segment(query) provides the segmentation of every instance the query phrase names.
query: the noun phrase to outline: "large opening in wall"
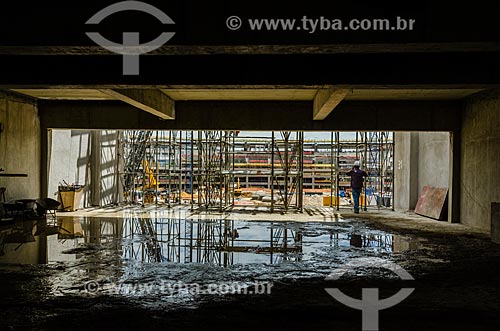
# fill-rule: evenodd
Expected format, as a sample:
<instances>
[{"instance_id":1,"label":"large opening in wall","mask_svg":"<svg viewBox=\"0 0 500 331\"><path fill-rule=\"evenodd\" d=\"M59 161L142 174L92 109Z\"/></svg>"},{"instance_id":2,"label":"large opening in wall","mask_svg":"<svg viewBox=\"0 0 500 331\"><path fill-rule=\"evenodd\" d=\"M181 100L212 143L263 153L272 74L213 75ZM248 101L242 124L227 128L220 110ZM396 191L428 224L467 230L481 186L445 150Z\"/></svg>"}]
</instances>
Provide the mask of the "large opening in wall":
<instances>
[{"instance_id":1,"label":"large opening in wall","mask_svg":"<svg viewBox=\"0 0 500 331\"><path fill-rule=\"evenodd\" d=\"M101 130L51 130L49 185L49 196L57 199L59 186L72 185L82 187L82 196L76 208L115 206L158 206L167 208L181 206L200 211L233 211L265 213L311 212L322 208L347 212L354 209L351 181L348 173L356 162L366 174L359 200L361 212L385 210L414 211L423 193L431 187L447 198L450 192L451 149L449 132L417 132L357 131L347 132L257 131ZM429 207L442 210L429 215L445 221L449 208L446 201L431 196Z\"/></svg>"}]
</instances>

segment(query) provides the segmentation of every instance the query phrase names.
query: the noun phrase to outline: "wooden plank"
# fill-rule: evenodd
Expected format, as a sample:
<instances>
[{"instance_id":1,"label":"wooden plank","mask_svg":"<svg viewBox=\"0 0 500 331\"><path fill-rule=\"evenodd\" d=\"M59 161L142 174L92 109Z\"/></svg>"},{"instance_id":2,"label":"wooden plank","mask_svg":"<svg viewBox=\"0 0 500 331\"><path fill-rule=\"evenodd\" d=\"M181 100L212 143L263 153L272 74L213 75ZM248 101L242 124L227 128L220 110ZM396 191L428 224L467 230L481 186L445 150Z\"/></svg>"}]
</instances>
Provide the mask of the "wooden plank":
<instances>
[{"instance_id":1,"label":"wooden plank","mask_svg":"<svg viewBox=\"0 0 500 331\"><path fill-rule=\"evenodd\" d=\"M415 213L424 216L432 218L437 220L441 220L444 215L444 210L445 202L447 197L448 189L446 188L437 188L429 186L424 186L421 193L415 209Z\"/></svg>"},{"instance_id":2,"label":"wooden plank","mask_svg":"<svg viewBox=\"0 0 500 331\"><path fill-rule=\"evenodd\" d=\"M337 106L346 96L350 90L348 89L341 89L332 87L325 88L319 89L315 96L314 100L313 109L313 120L322 120L326 118Z\"/></svg>"},{"instance_id":3,"label":"wooden plank","mask_svg":"<svg viewBox=\"0 0 500 331\"><path fill-rule=\"evenodd\" d=\"M161 118L171 120L175 119L175 102L171 98L161 91L156 89L101 89L100 91L106 94L131 105Z\"/></svg>"}]
</instances>

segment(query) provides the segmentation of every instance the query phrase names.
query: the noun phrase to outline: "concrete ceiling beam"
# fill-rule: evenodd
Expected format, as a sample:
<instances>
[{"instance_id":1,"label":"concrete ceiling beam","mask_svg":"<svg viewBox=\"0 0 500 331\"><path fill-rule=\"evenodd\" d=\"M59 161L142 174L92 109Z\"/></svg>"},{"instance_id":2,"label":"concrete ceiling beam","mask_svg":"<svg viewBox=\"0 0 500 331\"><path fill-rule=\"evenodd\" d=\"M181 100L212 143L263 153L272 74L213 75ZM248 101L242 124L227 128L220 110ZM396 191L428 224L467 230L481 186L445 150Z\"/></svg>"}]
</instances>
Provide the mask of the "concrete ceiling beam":
<instances>
[{"instance_id":1,"label":"concrete ceiling beam","mask_svg":"<svg viewBox=\"0 0 500 331\"><path fill-rule=\"evenodd\" d=\"M175 101L173 100L160 90L154 89L100 89L100 91L118 100L122 101L151 114L166 120L171 120L175 119Z\"/></svg>"},{"instance_id":2,"label":"concrete ceiling beam","mask_svg":"<svg viewBox=\"0 0 500 331\"><path fill-rule=\"evenodd\" d=\"M340 88L336 88L332 86L327 87L319 89L316 94L314 98L313 109L313 120L324 120L339 104L346 97L350 90L351 89Z\"/></svg>"}]
</instances>

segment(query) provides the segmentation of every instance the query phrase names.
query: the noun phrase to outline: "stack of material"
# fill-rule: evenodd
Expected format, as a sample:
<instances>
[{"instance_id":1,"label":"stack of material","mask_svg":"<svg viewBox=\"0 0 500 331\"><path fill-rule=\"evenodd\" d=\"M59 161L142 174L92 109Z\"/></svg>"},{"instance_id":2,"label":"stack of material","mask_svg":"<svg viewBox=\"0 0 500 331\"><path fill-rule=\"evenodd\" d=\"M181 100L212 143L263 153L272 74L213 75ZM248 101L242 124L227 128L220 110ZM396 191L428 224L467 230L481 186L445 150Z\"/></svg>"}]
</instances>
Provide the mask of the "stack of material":
<instances>
[{"instance_id":1,"label":"stack of material","mask_svg":"<svg viewBox=\"0 0 500 331\"><path fill-rule=\"evenodd\" d=\"M80 202L83 195L83 190L84 186L80 185L74 185L60 185L58 188L58 200L61 204L61 210L66 211L74 211L78 210L80 206Z\"/></svg>"}]
</instances>

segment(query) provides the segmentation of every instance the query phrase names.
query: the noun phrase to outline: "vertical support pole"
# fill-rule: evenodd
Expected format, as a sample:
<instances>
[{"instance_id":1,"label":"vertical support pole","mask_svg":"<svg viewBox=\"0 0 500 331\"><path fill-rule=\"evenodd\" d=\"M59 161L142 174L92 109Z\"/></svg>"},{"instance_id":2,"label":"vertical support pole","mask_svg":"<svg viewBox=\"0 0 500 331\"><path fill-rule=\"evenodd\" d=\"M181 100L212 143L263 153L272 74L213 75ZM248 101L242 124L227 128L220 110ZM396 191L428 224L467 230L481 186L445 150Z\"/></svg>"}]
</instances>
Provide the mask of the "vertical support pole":
<instances>
[{"instance_id":1,"label":"vertical support pole","mask_svg":"<svg viewBox=\"0 0 500 331\"><path fill-rule=\"evenodd\" d=\"M461 165L461 134L459 131L455 131L450 133L450 145L449 152L450 150L449 161L449 179L448 202L448 223L460 223L460 187Z\"/></svg>"},{"instance_id":2,"label":"vertical support pole","mask_svg":"<svg viewBox=\"0 0 500 331\"><path fill-rule=\"evenodd\" d=\"M382 156L383 151L382 138L382 132L378 132L378 173L380 184L379 182L380 192L380 205L384 207L384 198L385 190L383 169Z\"/></svg>"},{"instance_id":3,"label":"vertical support pole","mask_svg":"<svg viewBox=\"0 0 500 331\"><path fill-rule=\"evenodd\" d=\"M339 211L340 207L339 191L340 171L339 163L340 159L340 141L339 132L335 132L336 146L336 185L336 197L335 202L336 206L336 210Z\"/></svg>"},{"instance_id":4,"label":"vertical support pole","mask_svg":"<svg viewBox=\"0 0 500 331\"><path fill-rule=\"evenodd\" d=\"M219 136L219 170L217 175L218 175L219 179L218 183L219 185L219 212L222 212L222 193L224 181L223 176L225 175L222 173L224 158L224 144L223 137L224 131L220 131Z\"/></svg>"},{"instance_id":5,"label":"vertical support pole","mask_svg":"<svg viewBox=\"0 0 500 331\"><path fill-rule=\"evenodd\" d=\"M198 194L198 208L201 207L201 202L203 190L203 185L204 185L202 177L202 161L201 157L203 152L202 150L201 141L202 134L201 131L198 131L197 134L198 139L197 144L198 153L197 174Z\"/></svg>"},{"instance_id":6,"label":"vertical support pole","mask_svg":"<svg viewBox=\"0 0 500 331\"><path fill-rule=\"evenodd\" d=\"M120 175L122 167L121 157L122 155L122 144L121 140L122 138L122 134L123 134L121 130L117 130L116 141L116 148L115 153L116 159L115 180L116 185L115 200L115 204L118 205L120 204L122 194L120 194L120 190L122 186L120 182Z\"/></svg>"},{"instance_id":7,"label":"vertical support pole","mask_svg":"<svg viewBox=\"0 0 500 331\"><path fill-rule=\"evenodd\" d=\"M187 161L188 151L188 131L186 131L185 134L184 148L185 154L184 154L186 158L185 161ZM184 179L184 191L187 191L188 185L187 181L188 171L189 171L187 165L186 168Z\"/></svg>"},{"instance_id":8,"label":"vertical support pole","mask_svg":"<svg viewBox=\"0 0 500 331\"><path fill-rule=\"evenodd\" d=\"M146 171L146 168L144 163L143 162L142 165L142 206L146 205L145 204L145 196L146 198L145 191ZM143 152L141 156L141 161L144 162L146 159L146 144L150 142L148 141L146 141L144 135L142 135L143 139L140 143L144 148Z\"/></svg>"},{"instance_id":9,"label":"vertical support pole","mask_svg":"<svg viewBox=\"0 0 500 331\"><path fill-rule=\"evenodd\" d=\"M285 168L284 175L285 173L284 182L284 202L285 214L288 210L288 206L289 180L289 139L290 133L288 132L282 132L282 136L284 137L284 164Z\"/></svg>"},{"instance_id":10,"label":"vertical support pole","mask_svg":"<svg viewBox=\"0 0 500 331\"><path fill-rule=\"evenodd\" d=\"M275 141L275 133L276 132L272 131L271 154L271 213L275 212L274 211L274 165L274 161Z\"/></svg>"},{"instance_id":11,"label":"vertical support pole","mask_svg":"<svg viewBox=\"0 0 500 331\"><path fill-rule=\"evenodd\" d=\"M171 200L172 192L172 188L171 181L172 183L171 172L172 152L172 132L173 131L169 130L168 145L168 168L167 172L168 178L168 184L167 205L169 209L171 206L170 202Z\"/></svg>"},{"instance_id":12,"label":"vertical support pole","mask_svg":"<svg viewBox=\"0 0 500 331\"><path fill-rule=\"evenodd\" d=\"M235 177L234 173L235 169L235 140L236 132L233 132L232 137L231 155L232 155L231 159L232 165L232 174L231 179L232 177L231 184L233 189L232 190L233 194L232 195L232 205L233 207L235 202L234 199L234 191Z\"/></svg>"},{"instance_id":13,"label":"vertical support pole","mask_svg":"<svg viewBox=\"0 0 500 331\"><path fill-rule=\"evenodd\" d=\"M211 206L213 190L212 179L213 163L211 151L213 147L212 136L210 131L204 131L204 136L205 142L201 142L205 152L204 155L205 160L203 168L204 175L203 176L205 183L205 199L204 203L207 208Z\"/></svg>"},{"instance_id":14,"label":"vertical support pole","mask_svg":"<svg viewBox=\"0 0 500 331\"><path fill-rule=\"evenodd\" d=\"M158 130L155 131L156 135L155 154L155 175L156 179L155 192L155 204L158 205L159 182L159 139L158 134L159 134Z\"/></svg>"},{"instance_id":15,"label":"vertical support pole","mask_svg":"<svg viewBox=\"0 0 500 331\"><path fill-rule=\"evenodd\" d=\"M182 161L182 131L179 131L179 141L178 139L179 147L179 187L178 191L179 195L178 200L179 198L179 204L182 205Z\"/></svg>"},{"instance_id":16,"label":"vertical support pole","mask_svg":"<svg viewBox=\"0 0 500 331\"><path fill-rule=\"evenodd\" d=\"M298 208L300 212L303 212L303 197L304 191L303 193L304 162L304 133L305 132L301 131L297 134L299 134L299 146L300 146L299 150L300 154L299 153L300 158L298 163L299 171L299 176L298 181L299 179L298 197L299 199L298 204Z\"/></svg>"},{"instance_id":17,"label":"vertical support pole","mask_svg":"<svg viewBox=\"0 0 500 331\"><path fill-rule=\"evenodd\" d=\"M333 150L334 152L333 145L333 135L334 135L333 131L331 131L330 138L330 201L329 206L330 208L333 207L333 200L334 198L333 193L333 189L334 177L333 179L334 173L333 169L334 165L334 159Z\"/></svg>"},{"instance_id":18,"label":"vertical support pole","mask_svg":"<svg viewBox=\"0 0 500 331\"><path fill-rule=\"evenodd\" d=\"M356 146L355 151L355 155L356 159L360 160L359 159L359 134L361 133L357 132L356 133L356 143L355 141Z\"/></svg>"},{"instance_id":19,"label":"vertical support pole","mask_svg":"<svg viewBox=\"0 0 500 331\"><path fill-rule=\"evenodd\" d=\"M392 153L388 161L389 162L392 169L391 170L391 210L395 212L395 181L394 177L395 175L395 164L394 166L396 146L395 141L395 132L391 132L391 149Z\"/></svg>"},{"instance_id":20,"label":"vertical support pole","mask_svg":"<svg viewBox=\"0 0 500 331\"><path fill-rule=\"evenodd\" d=\"M136 186L135 186L137 174L134 169L133 174L131 169L128 168L126 169L127 173L130 173L129 178L131 179L130 188L128 188L129 192L129 196L131 200L131 203L134 204L137 195L136 194ZM134 129L132 132L132 143L130 148L128 152L128 157L131 157L131 151L134 151L134 155L135 154L136 142L136 132ZM135 160L135 155L134 156L134 162ZM129 134L129 138L130 140L130 136Z\"/></svg>"},{"instance_id":21,"label":"vertical support pole","mask_svg":"<svg viewBox=\"0 0 500 331\"><path fill-rule=\"evenodd\" d=\"M193 137L194 135L194 131L191 131L190 144L190 182L191 202L191 210L193 210L194 200L194 195L193 178L194 164L193 166L194 160L194 147L193 145L194 141Z\"/></svg>"},{"instance_id":22,"label":"vertical support pole","mask_svg":"<svg viewBox=\"0 0 500 331\"><path fill-rule=\"evenodd\" d=\"M370 183L371 169L370 165L370 161L367 154L368 154L368 135L365 131L364 136L364 168L368 175L368 176L364 182L366 182L364 184L365 188L364 211L367 211L367 206L368 196L366 192L366 189L367 183Z\"/></svg>"}]
</instances>

